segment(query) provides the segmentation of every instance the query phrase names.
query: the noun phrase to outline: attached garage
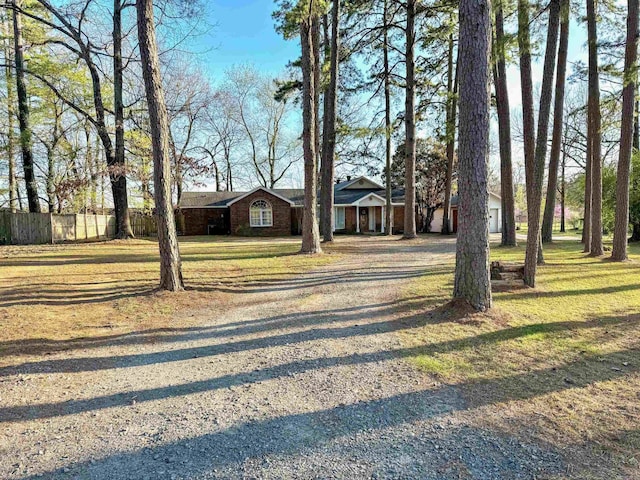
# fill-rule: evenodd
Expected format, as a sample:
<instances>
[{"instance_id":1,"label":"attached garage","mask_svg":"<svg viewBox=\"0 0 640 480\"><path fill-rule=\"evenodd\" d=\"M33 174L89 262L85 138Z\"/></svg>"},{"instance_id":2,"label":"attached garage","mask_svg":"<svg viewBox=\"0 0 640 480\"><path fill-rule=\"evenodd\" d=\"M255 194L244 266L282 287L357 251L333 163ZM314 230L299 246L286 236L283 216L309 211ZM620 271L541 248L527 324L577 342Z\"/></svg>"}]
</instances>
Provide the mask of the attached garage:
<instances>
[{"instance_id":1,"label":"attached garage","mask_svg":"<svg viewBox=\"0 0 640 480\"><path fill-rule=\"evenodd\" d=\"M495 194L490 192L489 197L489 229L490 233L497 233L501 232L501 197ZM452 197L451 206L451 211L449 218L451 223L450 227L452 232L457 232L457 223L458 214L457 210L458 206L458 197L456 195ZM433 219L431 223L431 232L442 232L442 227L444 210L441 208L434 212Z\"/></svg>"}]
</instances>

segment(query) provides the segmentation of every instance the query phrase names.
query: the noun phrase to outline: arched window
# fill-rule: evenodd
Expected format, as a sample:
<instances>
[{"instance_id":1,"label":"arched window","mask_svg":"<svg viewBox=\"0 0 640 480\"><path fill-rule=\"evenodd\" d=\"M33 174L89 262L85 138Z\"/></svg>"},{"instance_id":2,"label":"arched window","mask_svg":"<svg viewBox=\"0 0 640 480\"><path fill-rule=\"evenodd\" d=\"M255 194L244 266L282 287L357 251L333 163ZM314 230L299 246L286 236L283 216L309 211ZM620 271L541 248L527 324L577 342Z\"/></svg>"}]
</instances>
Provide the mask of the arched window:
<instances>
[{"instance_id":1,"label":"arched window","mask_svg":"<svg viewBox=\"0 0 640 480\"><path fill-rule=\"evenodd\" d=\"M264 200L256 200L251 204L250 209L250 227L269 227L273 225L272 209L271 204Z\"/></svg>"}]
</instances>

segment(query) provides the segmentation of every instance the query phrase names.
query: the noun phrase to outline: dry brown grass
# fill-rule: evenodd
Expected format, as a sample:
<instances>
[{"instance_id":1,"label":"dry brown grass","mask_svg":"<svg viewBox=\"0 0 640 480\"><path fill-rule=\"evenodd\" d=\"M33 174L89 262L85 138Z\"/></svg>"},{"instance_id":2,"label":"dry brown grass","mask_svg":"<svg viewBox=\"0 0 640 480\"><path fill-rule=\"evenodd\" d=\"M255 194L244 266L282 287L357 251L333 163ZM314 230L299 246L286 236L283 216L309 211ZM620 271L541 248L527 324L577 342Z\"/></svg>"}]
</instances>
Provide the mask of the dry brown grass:
<instances>
[{"instance_id":1,"label":"dry brown grass","mask_svg":"<svg viewBox=\"0 0 640 480\"><path fill-rule=\"evenodd\" d=\"M338 259L338 254L327 254L315 257L296 254L299 249L299 238L264 240L200 237L181 239L183 271L188 291L176 294L156 292L159 273L157 243L146 240L116 241L89 244L0 247L0 348L3 358L11 354L46 352L55 348L65 349L65 340L96 339L136 332L161 331L166 328L189 327L200 323L192 313L204 309L219 311L235 299L233 292L241 291L245 282L257 282L261 279L277 280Z\"/></svg>"}]
</instances>

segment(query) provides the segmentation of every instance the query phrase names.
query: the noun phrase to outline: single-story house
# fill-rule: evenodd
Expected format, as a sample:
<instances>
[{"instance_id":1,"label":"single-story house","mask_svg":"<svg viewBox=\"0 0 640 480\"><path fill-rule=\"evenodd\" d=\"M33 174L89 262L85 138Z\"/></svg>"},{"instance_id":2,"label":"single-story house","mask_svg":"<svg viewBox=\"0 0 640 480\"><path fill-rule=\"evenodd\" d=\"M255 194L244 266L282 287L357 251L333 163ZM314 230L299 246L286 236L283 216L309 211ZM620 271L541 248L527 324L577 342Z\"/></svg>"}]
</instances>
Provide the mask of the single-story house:
<instances>
[{"instance_id":1,"label":"single-story house","mask_svg":"<svg viewBox=\"0 0 640 480\"><path fill-rule=\"evenodd\" d=\"M180 233L187 235L219 234L277 236L301 234L304 194L304 189L269 189L262 186L247 192L184 192L178 207L178 224ZM384 187L368 178L363 176L352 179L348 176L346 181L335 183L334 188L334 231L338 233L383 233L386 204ZM404 221L404 190L399 189L392 191L392 227L394 233L402 233ZM435 213L431 231L440 231L442 224L442 208ZM454 196L452 203L452 226L454 233L457 228L457 207ZM499 210L494 218L499 219ZM501 223L496 220L497 229ZM499 208L500 202L498 198L497 204Z\"/></svg>"},{"instance_id":2,"label":"single-story house","mask_svg":"<svg viewBox=\"0 0 640 480\"><path fill-rule=\"evenodd\" d=\"M269 189L262 186L248 192L183 192L179 206L179 230L186 235L221 234L252 235L266 235L270 236L300 234L301 230L304 195L304 189ZM385 190L383 186L365 177L349 178L345 181L336 183L334 187L334 231L341 233L379 233L384 231L384 216L386 207ZM402 232L404 209L404 191L398 190L393 192L392 203L393 209L392 222L394 226L394 232Z\"/></svg>"}]
</instances>

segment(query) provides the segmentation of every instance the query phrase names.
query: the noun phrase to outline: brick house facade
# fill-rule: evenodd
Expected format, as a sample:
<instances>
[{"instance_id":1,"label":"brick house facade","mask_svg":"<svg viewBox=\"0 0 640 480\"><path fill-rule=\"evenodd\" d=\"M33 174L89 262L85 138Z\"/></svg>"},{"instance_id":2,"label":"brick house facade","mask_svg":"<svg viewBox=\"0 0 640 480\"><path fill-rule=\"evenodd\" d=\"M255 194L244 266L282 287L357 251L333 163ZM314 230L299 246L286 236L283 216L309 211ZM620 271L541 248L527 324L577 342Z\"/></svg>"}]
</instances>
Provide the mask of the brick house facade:
<instances>
[{"instance_id":1,"label":"brick house facade","mask_svg":"<svg viewBox=\"0 0 640 480\"><path fill-rule=\"evenodd\" d=\"M292 204L265 190L260 189L234 202L229 206L230 224L230 232L233 234L247 236L284 236L292 234ZM259 227L251 226L250 219L250 208L253 203L261 200L266 202L271 206L272 212L272 225Z\"/></svg>"},{"instance_id":2,"label":"brick house facade","mask_svg":"<svg viewBox=\"0 0 640 480\"><path fill-rule=\"evenodd\" d=\"M186 235L225 234L247 236L279 236L296 235L301 233L304 197L304 191L300 189L269 189L261 187L248 192L184 192L178 209L180 233ZM334 229L336 233L376 233L384 231L384 213L386 206L383 187L364 177L337 183L334 187ZM394 226L394 233L401 231L403 220L398 224L397 220L401 215L403 191L394 191L392 198ZM254 206L254 217L252 217L252 206Z\"/></svg>"}]
</instances>

